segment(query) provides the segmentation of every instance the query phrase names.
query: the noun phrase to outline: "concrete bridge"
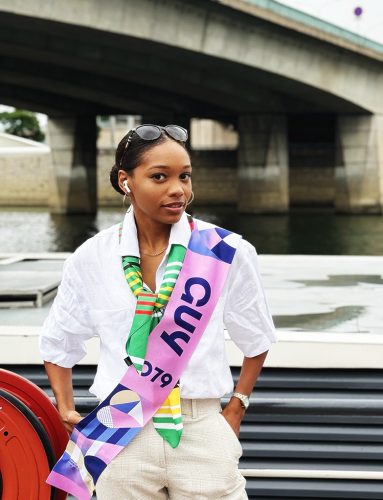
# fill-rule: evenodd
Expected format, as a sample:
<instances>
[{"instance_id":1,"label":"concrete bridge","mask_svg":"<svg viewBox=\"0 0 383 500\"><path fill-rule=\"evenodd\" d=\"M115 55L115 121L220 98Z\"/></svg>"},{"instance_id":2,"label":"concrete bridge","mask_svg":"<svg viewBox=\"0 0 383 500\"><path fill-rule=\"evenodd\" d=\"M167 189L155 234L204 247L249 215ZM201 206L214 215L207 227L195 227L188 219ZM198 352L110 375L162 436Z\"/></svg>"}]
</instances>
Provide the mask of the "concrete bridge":
<instances>
[{"instance_id":1,"label":"concrete bridge","mask_svg":"<svg viewBox=\"0 0 383 500\"><path fill-rule=\"evenodd\" d=\"M16 2L0 0L0 102L48 113L55 178L51 204L53 210L61 212L90 212L96 210L96 114L140 114L146 122L176 122L188 126L191 117L207 117L234 124L240 134L237 157L238 175L238 208L244 212L286 212L293 195L302 201L308 191L313 198L335 205L337 211L383 213L383 46L269 0L191 0L187 2L179 0L83 0Z\"/></svg>"}]
</instances>

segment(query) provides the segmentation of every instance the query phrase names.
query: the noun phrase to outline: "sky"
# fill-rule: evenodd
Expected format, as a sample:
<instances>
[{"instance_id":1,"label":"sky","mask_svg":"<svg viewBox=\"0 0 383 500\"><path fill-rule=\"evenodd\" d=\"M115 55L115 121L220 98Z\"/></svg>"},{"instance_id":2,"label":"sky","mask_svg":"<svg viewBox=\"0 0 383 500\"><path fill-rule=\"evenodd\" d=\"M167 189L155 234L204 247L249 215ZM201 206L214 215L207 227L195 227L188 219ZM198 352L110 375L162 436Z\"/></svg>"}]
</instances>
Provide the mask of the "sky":
<instances>
[{"instance_id":1,"label":"sky","mask_svg":"<svg viewBox=\"0 0 383 500\"><path fill-rule=\"evenodd\" d=\"M278 2L297 9L332 23L362 36L383 44L383 0L284 0L277 0ZM359 7L362 11L361 15L357 16L354 14L354 10Z\"/></svg>"}]
</instances>

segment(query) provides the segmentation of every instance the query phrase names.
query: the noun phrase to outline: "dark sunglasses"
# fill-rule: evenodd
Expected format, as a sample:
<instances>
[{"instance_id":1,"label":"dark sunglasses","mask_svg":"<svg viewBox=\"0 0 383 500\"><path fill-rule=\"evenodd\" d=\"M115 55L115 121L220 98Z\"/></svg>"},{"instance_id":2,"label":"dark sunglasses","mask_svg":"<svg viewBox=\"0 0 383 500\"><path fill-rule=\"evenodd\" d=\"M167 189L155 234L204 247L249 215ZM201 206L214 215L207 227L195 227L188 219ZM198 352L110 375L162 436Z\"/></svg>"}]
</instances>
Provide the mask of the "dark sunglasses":
<instances>
[{"instance_id":1,"label":"dark sunglasses","mask_svg":"<svg viewBox=\"0 0 383 500\"><path fill-rule=\"evenodd\" d=\"M126 142L123 154L122 154L120 162L120 167L122 167L123 160L127 149L135 133L143 140L148 141L152 141L160 138L163 131L173 139L182 142L186 142L188 138L188 133L186 129L180 126L176 125L170 125L162 126L150 124L143 124L130 131L129 136Z\"/></svg>"}]
</instances>

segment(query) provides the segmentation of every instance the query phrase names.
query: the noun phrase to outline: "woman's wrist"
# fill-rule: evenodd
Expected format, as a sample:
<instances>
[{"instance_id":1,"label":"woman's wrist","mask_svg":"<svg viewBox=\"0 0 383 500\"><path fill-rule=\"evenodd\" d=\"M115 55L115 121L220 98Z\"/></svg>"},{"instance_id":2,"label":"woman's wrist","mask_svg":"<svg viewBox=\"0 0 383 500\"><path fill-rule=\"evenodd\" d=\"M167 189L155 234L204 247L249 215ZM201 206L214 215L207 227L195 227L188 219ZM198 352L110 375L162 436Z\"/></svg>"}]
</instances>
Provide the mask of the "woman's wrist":
<instances>
[{"instance_id":1,"label":"woman's wrist","mask_svg":"<svg viewBox=\"0 0 383 500\"><path fill-rule=\"evenodd\" d=\"M70 420L79 415L81 415L73 408L71 409L67 409L59 411L59 412L61 416L64 421L70 422Z\"/></svg>"},{"instance_id":2,"label":"woman's wrist","mask_svg":"<svg viewBox=\"0 0 383 500\"><path fill-rule=\"evenodd\" d=\"M246 410L245 409L238 398L232 396L227 406L225 407L229 407L230 411L239 415L244 415Z\"/></svg>"},{"instance_id":3,"label":"woman's wrist","mask_svg":"<svg viewBox=\"0 0 383 500\"><path fill-rule=\"evenodd\" d=\"M71 414L76 413L77 413L73 400L71 401L61 401L56 399L57 405L57 409L63 421L68 421L68 419L70 419Z\"/></svg>"},{"instance_id":4,"label":"woman's wrist","mask_svg":"<svg viewBox=\"0 0 383 500\"><path fill-rule=\"evenodd\" d=\"M61 418L65 427L70 434L73 430L74 426L78 424L82 419L83 417L74 409L70 409L72 410L67 410L60 413Z\"/></svg>"}]
</instances>

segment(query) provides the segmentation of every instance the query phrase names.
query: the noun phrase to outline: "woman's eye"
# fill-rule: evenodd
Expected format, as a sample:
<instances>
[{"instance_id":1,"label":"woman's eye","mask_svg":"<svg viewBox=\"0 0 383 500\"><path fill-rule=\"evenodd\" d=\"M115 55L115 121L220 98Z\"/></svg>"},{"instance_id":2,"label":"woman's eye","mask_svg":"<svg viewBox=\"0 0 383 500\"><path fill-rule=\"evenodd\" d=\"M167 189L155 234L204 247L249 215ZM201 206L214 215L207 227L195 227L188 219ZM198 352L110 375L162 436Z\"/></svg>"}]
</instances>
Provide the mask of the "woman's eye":
<instances>
[{"instance_id":1,"label":"woman's eye","mask_svg":"<svg viewBox=\"0 0 383 500\"><path fill-rule=\"evenodd\" d=\"M159 181L164 179L165 177L165 175L160 173L156 173L158 174L153 174L152 177L153 179L158 180L159 180Z\"/></svg>"},{"instance_id":2,"label":"woman's eye","mask_svg":"<svg viewBox=\"0 0 383 500\"><path fill-rule=\"evenodd\" d=\"M182 174L181 174L180 178L183 180L187 180L191 179L192 176L190 172L186 172Z\"/></svg>"}]
</instances>

